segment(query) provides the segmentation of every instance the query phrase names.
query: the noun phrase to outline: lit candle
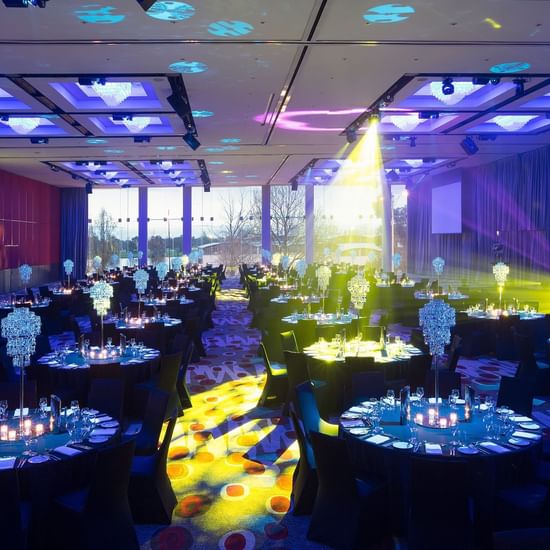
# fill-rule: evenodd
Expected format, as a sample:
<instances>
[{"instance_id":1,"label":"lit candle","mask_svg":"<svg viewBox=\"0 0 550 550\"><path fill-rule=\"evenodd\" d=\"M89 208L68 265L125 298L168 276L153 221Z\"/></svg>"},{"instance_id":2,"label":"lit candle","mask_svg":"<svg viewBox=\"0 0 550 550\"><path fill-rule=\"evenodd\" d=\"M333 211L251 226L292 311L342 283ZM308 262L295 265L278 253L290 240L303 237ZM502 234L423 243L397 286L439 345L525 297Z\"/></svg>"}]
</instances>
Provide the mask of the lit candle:
<instances>
[{"instance_id":1,"label":"lit candle","mask_svg":"<svg viewBox=\"0 0 550 550\"><path fill-rule=\"evenodd\" d=\"M44 425L40 423L37 423L35 427L35 432L37 436L43 435L44 431Z\"/></svg>"},{"instance_id":2,"label":"lit candle","mask_svg":"<svg viewBox=\"0 0 550 550\"><path fill-rule=\"evenodd\" d=\"M423 414L419 413L417 413L415 419L416 423L422 425L423 423Z\"/></svg>"},{"instance_id":3,"label":"lit candle","mask_svg":"<svg viewBox=\"0 0 550 550\"><path fill-rule=\"evenodd\" d=\"M32 423L30 419L25 419L24 422L23 427L24 425L24 431L25 435L30 435L32 426Z\"/></svg>"},{"instance_id":4,"label":"lit candle","mask_svg":"<svg viewBox=\"0 0 550 550\"><path fill-rule=\"evenodd\" d=\"M450 412L450 424L451 426L455 426L457 424L458 418L457 413L452 412L451 414Z\"/></svg>"},{"instance_id":5,"label":"lit candle","mask_svg":"<svg viewBox=\"0 0 550 550\"><path fill-rule=\"evenodd\" d=\"M54 417L52 416L50 416L49 424L49 428L50 432L53 432L54 424Z\"/></svg>"},{"instance_id":6,"label":"lit candle","mask_svg":"<svg viewBox=\"0 0 550 550\"><path fill-rule=\"evenodd\" d=\"M16 439L16 430L9 430L8 437L9 441L15 441Z\"/></svg>"},{"instance_id":7,"label":"lit candle","mask_svg":"<svg viewBox=\"0 0 550 550\"><path fill-rule=\"evenodd\" d=\"M0 428L0 440L4 440L4 441L8 440L8 426L6 425L1 425Z\"/></svg>"},{"instance_id":8,"label":"lit candle","mask_svg":"<svg viewBox=\"0 0 550 550\"><path fill-rule=\"evenodd\" d=\"M440 418L439 423L441 428L447 428L447 423L448 425L447 418Z\"/></svg>"}]
</instances>

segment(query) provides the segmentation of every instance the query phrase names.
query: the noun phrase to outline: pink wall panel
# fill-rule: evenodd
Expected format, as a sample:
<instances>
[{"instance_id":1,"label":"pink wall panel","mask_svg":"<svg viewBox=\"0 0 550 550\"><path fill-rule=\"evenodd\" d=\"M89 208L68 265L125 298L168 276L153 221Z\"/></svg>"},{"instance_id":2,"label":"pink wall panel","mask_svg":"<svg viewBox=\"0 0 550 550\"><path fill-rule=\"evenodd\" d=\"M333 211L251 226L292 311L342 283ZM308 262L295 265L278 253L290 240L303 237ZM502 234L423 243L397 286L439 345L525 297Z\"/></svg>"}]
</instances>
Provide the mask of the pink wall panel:
<instances>
[{"instance_id":1,"label":"pink wall panel","mask_svg":"<svg viewBox=\"0 0 550 550\"><path fill-rule=\"evenodd\" d=\"M16 268L23 263L27 263L31 265L47 265L59 263L60 227L60 196L59 189L44 183L0 170L0 269Z\"/></svg>"}]
</instances>

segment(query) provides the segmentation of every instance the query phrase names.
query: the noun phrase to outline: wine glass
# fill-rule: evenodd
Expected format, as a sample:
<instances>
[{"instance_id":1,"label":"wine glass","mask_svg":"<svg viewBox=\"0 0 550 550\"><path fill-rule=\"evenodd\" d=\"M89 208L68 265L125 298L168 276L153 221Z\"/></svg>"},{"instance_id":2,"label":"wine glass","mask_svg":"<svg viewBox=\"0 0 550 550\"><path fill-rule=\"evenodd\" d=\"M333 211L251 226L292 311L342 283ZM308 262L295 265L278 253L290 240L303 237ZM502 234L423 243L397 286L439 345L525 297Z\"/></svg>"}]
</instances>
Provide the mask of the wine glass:
<instances>
[{"instance_id":1,"label":"wine glass","mask_svg":"<svg viewBox=\"0 0 550 550\"><path fill-rule=\"evenodd\" d=\"M395 404L395 391L392 389L388 389L386 395L386 400L389 406L390 405L392 408Z\"/></svg>"},{"instance_id":2,"label":"wine glass","mask_svg":"<svg viewBox=\"0 0 550 550\"><path fill-rule=\"evenodd\" d=\"M44 419L47 415L48 400L47 397L42 397L39 399L39 403L40 417Z\"/></svg>"},{"instance_id":3,"label":"wine glass","mask_svg":"<svg viewBox=\"0 0 550 550\"><path fill-rule=\"evenodd\" d=\"M424 389L422 386L418 386L416 390L416 394L419 400L422 402L422 399L424 395Z\"/></svg>"},{"instance_id":4,"label":"wine glass","mask_svg":"<svg viewBox=\"0 0 550 550\"><path fill-rule=\"evenodd\" d=\"M72 400L70 404L70 408L72 412L71 416L73 417L73 418L78 416L80 411L80 406L78 400Z\"/></svg>"},{"instance_id":5,"label":"wine glass","mask_svg":"<svg viewBox=\"0 0 550 550\"><path fill-rule=\"evenodd\" d=\"M5 420L7 416L6 413L8 409L8 401L6 400L0 400L0 418L1 420Z\"/></svg>"}]
</instances>

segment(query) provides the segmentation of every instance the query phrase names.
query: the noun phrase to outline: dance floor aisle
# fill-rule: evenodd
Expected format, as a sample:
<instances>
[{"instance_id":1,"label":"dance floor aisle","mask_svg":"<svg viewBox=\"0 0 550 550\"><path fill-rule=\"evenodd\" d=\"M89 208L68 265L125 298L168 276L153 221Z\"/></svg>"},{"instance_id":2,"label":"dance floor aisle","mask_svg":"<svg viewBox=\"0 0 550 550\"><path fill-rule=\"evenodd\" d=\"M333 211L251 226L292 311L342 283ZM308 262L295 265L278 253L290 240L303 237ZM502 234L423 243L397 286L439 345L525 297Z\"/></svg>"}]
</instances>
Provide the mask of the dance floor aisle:
<instances>
[{"instance_id":1,"label":"dance floor aisle","mask_svg":"<svg viewBox=\"0 0 550 550\"><path fill-rule=\"evenodd\" d=\"M138 526L138 534L143 549L164 550L227 550L248 550L259 548L274 550L321 549L326 547L304 540L309 518L286 515L289 507L293 472L298 459L298 447L288 420L279 418L276 410L256 408L265 379L263 361L258 357L259 331L248 328L251 316L246 308L248 302L243 291L237 288L239 280L226 280L222 291L217 296L217 308L213 315L214 327L203 335L207 357L189 367L187 382L194 406L179 420L169 453L168 472L178 499L172 525L167 527Z\"/></svg>"},{"instance_id":2,"label":"dance floor aisle","mask_svg":"<svg viewBox=\"0 0 550 550\"><path fill-rule=\"evenodd\" d=\"M263 363L258 356L259 331L249 328L250 316L244 291L238 289L238 280L227 280L217 298L217 308L213 315L214 327L203 335L208 357L189 367L187 383L192 395L193 406L178 422L169 454L168 470L178 501L171 526L138 526L138 534L143 550L243 550L262 549L271 550L322 549L327 547L305 540L309 517L298 517L288 514L293 472L298 459L298 446L288 420L277 416L278 411L256 407L265 379ZM458 367L464 382L473 383L480 393L497 393L500 375L514 375L517 364L482 357L474 359L461 358ZM546 426L550 426L550 403L535 400L534 416ZM382 548L394 548L390 540Z\"/></svg>"}]
</instances>

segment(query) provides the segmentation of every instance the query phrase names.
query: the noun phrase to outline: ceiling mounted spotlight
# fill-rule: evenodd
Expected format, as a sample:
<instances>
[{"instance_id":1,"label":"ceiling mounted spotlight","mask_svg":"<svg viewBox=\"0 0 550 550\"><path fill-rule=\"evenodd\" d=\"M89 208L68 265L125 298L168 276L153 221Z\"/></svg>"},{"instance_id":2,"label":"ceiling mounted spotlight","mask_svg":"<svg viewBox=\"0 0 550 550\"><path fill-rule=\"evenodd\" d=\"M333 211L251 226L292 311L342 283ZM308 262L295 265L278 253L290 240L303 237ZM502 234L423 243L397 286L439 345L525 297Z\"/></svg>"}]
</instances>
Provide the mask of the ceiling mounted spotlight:
<instances>
[{"instance_id":1,"label":"ceiling mounted spotlight","mask_svg":"<svg viewBox=\"0 0 550 550\"><path fill-rule=\"evenodd\" d=\"M7 8L20 8L33 7L46 8L46 3L50 0L2 0L4 4Z\"/></svg>"},{"instance_id":2,"label":"ceiling mounted spotlight","mask_svg":"<svg viewBox=\"0 0 550 550\"><path fill-rule=\"evenodd\" d=\"M201 159L198 160L198 165L200 169L200 178L203 184L204 192L210 192L211 181L209 175L205 162Z\"/></svg>"},{"instance_id":3,"label":"ceiling mounted spotlight","mask_svg":"<svg viewBox=\"0 0 550 550\"><path fill-rule=\"evenodd\" d=\"M513 79L512 83L513 82L516 88L515 92L516 96L521 96L524 94L525 90L525 84L526 80L522 78L516 78L518 79Z\"/></svg>"},{"instance_id":4,"label":"ceiling mounted spotlight","mask_svg":"<svg viewBox=\"0 0 550 550\"><path fill-rule=\"evenodd\" d=\"M472 138L468 136L460 142L460 144L465 153L469 156L476 154L479 150L479 149L475 142Z\"/></svg>"},{"instance_id":5,"label":"ceiling mounted spotlight","mask_svg":"<svg viewBox=\"0 0 550 550\"><path fill-rule=\"evenodd\" d=\"M188 133L184 135L182 139L192 150L194 150L198 149L201 145L201 144L193 133L189 132Z\"/></svg>"},{"instance_id":6,"label":"ceiling mounted spotlight","mask_svg":"<svg viewBox=\"0 0 550 550\"><path fill-rule=\"evenodd\" d=\"M93 187L91 182L87 182L85 186L86 193L89 195L92 194L93 190Z\"/></svg>"},{"instance_id":7,"label":"ceiling mounted spotlight","mask_svg":"<svg viewBox=\"0 0 550 550\"><path fill-rule=\"evenodd\" d=\"M55 172L59 172L60 170L57 166L50 164L49 167L51 171Z\"/></svg>"},{"instance_id":8,"label":"ceiling mounted spotlight","mask_svg":"<svg viewBox=\"0 0 550 550\"><path fill-rule=\"evenodd\" d=\"M346 139L349 144L354 143L357 139L357 133L355 129L353 128L349 128L345 130L346 135Z\"/></svg>"},{"instance_id":9,"label":"ceiling mounted spotlight","mask_svg":"<svg viewBox=\"0 0 550 550\"><path fill-rule=\"evenodd\" d=\"M411 136L409 139L409 144L411 148L417 147L416 146L416 138L415 136Z\"/></svg>"},{"instance_id":10,"label":"ceiling mounted spotlight","mask_svg":"<svg viewBox=\"0 0 550 550\"><path fill-rule=\"evenodd\" d=\"M439 112L435 111L420 111L418 114L418 119L438 119L440 115Z\"/></svg>"},{"instance_id":11,"label":"ceiling mounted spotlight","mask_svg":"<svg viewBox=\"0 0 550 550\"><path fill-rule=\"evenodd\" d=\"M453 79L450 77L445 77L442 82L441 89L443 95L450 95L454 94L455 89L453 83Z\"/></svg>"},{"instance_id":12,"label":"ceiling mounted spotlight","mask_svg":"<svg viewBox=\"0 0 550 550\"><path fill-rule=\"evenodd\" d=\"M396 182L400 180L399 175L394 171L396 170L392 170L387 174L386 179L391 182Z\"/></svg>"},{"instance_id":13,"label":"ceiling mounted spotlight","mask_svg":"<svg viewBox=\"0 0 550 550\"><path fill-rule=\"evenodd\" d=\"M31 137L30 140L31 144L47 144L49 143L49 139L45 137Z\"/></svg>"},{"instance_id":14,"label":"ceiling mounted spotlight","mask_svg":"<svg viewBox=\"0 0 550 550\"><path fill-rule=\"evenodd\" d=\"M380 114L378 108L376 108L371 111L369 115L369 121L379 121L380 119Z\"/></svg>"}]
</instances>

